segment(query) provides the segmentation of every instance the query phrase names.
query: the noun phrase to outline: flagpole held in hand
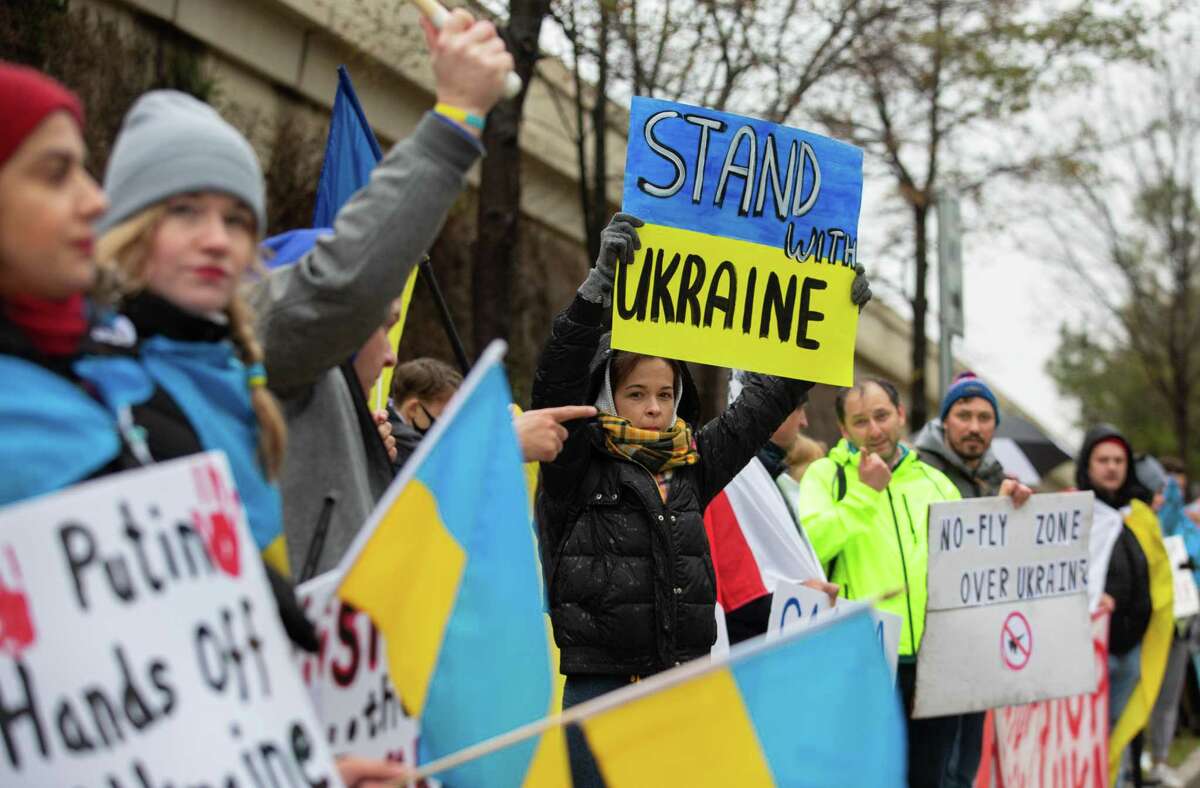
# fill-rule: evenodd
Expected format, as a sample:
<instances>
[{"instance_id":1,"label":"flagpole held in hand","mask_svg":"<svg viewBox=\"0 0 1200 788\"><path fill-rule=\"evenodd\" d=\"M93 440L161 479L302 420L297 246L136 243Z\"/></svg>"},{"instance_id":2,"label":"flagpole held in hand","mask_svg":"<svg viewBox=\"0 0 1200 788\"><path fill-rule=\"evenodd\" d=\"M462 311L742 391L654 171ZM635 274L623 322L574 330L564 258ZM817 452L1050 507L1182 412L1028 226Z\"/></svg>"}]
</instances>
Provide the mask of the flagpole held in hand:
<instances>
[{"instance_id":1,"label":"flagpole held in hand","mask_svg":"<svg viewBox=\"0 0 1200 788\"><path fill-rule=\"evenodd\" d=\"M410 0L436 29L440 30L450 12L436 0ZM504 91L504 97L510 99L516 96L522 89L523 83L520 77L514 72L510 71L506 76Z\"/></svg>"}]
</instances>

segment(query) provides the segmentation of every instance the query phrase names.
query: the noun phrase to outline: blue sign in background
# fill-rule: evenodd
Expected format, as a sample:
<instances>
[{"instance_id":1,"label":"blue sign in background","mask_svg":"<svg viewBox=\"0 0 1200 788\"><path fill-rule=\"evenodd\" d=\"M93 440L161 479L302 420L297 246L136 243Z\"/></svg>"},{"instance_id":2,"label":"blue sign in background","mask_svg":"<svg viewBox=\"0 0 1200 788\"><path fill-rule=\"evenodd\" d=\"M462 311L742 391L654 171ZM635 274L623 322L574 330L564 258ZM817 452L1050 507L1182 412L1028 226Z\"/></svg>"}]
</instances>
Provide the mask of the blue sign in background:
<instances>
[{"instance_id":1,"label":"blue sign in background","mask_svg":"<svg viewBox=\"0 0 1200 788\"><path fill-rule=\"evenodd\" d=\"M863 154L859 148L816 134L757 119L662 100L634 97L632 102L622 209L652 223L783 248L788 222L794 223L793 241L808 239L810 231L842 230L855 241L861 203ZM792 197L787 197L784 220L777 215L773 181L770 175L762 185L765 192L762 216L755 216L768 136L774 139L774 155L781 191L788 192L786 180L791 143L796 142L796 169L801 170L790 193L800 188L803 203L814 184L811 163L800 154L802 142L810 145L820 169L820 190L814 206L801 217L791 216ZM734 173L729 174L721 206L714 204L728 149L742 126L752 129L756 138L752 177L748 179ZM723 131L709 128L700 201L692 201L703 127L685 119L685 115L724 122ZM680 188L668 197L655 197L638 185L642 181L664 188L678 182L679 168L669 157L652 149L651 142L674 152L687 171ZM749 163L749 140L742 139L731 164L745 166ZM746 188L753 191L749 215L739 214ZM663 112L675 113L658 121L648 133L645 127L650 118Z\"/></svg>"}]
</instances>

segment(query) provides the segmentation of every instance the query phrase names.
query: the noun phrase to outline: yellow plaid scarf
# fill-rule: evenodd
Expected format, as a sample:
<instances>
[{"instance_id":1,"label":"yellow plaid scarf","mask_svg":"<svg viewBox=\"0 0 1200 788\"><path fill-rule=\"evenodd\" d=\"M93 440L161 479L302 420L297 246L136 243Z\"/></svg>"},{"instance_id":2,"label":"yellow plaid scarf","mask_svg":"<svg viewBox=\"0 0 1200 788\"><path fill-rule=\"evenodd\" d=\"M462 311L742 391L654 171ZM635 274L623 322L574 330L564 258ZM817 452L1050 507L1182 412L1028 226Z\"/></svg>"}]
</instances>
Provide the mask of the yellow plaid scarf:
<instances>
[{"instance_id":1,"label":"yellow plaid scarf","mask_svg":"<svg viewBox=\"0 0 1200 788\"><path fill-rule=\"evenodd\" d=\"M677 468L696 464L699 459L690 427L681 419L677 418L671 429L666 431L648 430L635 428L629 420L618 416L602 414L597 418L606 434L606 445L610 452L627 458L643 466L656 477Z\"/></svg>"}]
</instances>

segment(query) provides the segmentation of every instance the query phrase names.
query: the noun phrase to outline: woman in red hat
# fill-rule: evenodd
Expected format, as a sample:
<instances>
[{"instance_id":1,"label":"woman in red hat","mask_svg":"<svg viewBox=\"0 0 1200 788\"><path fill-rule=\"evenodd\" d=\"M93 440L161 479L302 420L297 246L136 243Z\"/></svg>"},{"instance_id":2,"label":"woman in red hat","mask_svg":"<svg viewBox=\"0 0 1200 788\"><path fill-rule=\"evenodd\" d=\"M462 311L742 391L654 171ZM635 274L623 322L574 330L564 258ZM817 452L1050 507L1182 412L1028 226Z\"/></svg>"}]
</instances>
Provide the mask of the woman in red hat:
<instances>
[{"instance_id":1,"label":"woman in red hat","mask_svg":"<svg viewBox=\"0 0 1200 788\"><path fill-rule=\"evenodd\" d=\"M84 167L83 110L77 97L56 81L32 69L0 61L0 387L0 506L58 489L92 477L152 463L144 433L132 420L133 407L155 394L155 384L133 358L88 356L90 330L118 331L120 323L105 323L106 312L95 308L86 295L96 284L93 226L108 207L104 194ZM346 785L388 785L407 776L405 768L381 761L351 757L338 760L339 773Z\"/></svg>"}]
</instances>

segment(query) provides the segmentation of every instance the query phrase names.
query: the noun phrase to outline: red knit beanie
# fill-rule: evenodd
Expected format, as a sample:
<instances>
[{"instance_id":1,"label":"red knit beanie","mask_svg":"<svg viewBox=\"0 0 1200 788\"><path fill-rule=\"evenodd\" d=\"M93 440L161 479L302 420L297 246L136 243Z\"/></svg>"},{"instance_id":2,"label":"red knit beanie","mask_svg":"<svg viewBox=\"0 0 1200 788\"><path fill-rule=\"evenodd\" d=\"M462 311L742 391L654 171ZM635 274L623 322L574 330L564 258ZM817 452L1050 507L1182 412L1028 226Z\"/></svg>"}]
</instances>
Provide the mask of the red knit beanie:
<instances>
[{"instance_id":1,"label":"red knit beanie","mask_svg":"<svg viewBox=\"0 0 1200 788\"><path fill-rule=\"evenodd\" d=\"M84 124L84 118L82 106L77 96L55 80L34 69L0 61L0 165L4 164L24 141L51 112L65 110L71 114L82 129Z\"/></svg>"}]
</instances>

